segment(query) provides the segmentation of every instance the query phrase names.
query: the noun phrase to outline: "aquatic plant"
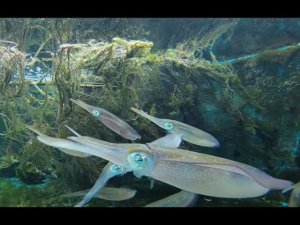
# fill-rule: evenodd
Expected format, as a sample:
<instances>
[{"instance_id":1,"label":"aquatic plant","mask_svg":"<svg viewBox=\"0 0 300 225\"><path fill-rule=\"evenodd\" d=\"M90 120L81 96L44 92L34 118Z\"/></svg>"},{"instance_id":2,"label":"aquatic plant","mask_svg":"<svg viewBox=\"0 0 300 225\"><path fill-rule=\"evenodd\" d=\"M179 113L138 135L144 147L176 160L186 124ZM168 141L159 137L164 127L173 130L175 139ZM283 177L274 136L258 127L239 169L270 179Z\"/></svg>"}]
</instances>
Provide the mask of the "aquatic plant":
<instances>
[{"instance_id":1,"label":"aquatic plant","mask_svg":"<svg viewBox=\"0 0 300 225\"><path fill-rule=\"evenodd\" d=\"M283 29L291 30L294 26L288 26L284 21L264 20L258 23L256 19L189 19L185 20L177 19L176 25L172 25L175 20L135 19L64 19L60 18L46 19L9 19L1 18L0 23L0 84L1 154L17 154L20 159L20 168L25 168L26 162L32 162L35 167L44 172L49 168L54 168L65 183L70 185L87 186L94 181L105 163L96 159L74 159L30 140L24 124L33 124L39 127L41 131L56 137L65 137L70 134L63 125L71 125L78 132L112 142L126 141L100 124L95 125L93 119L71 104L70 98L80 99L92 105L98 105L121 117L139 131L143 142L150 142L162 136L164 132L148 121L140 118L131 111L130 107L141 108L153 116L178 120L201 127L219 137L223 151L212 153L254 165L272 174L280 175L288 168L297 169L297 133L300 129L298 95L299 97L299 49L295 37L291 35L286 38L265 38L263 33L249 40L253 33L263 29L275 30L278 21L278 30ZM45 80L45 72L35 81L25 79L26 68L33 68L39 66L51 71L51 79ZM206 152L204 148L183 144L189 149ZM256 53L256 57L242 58ZM239 32L245 28L249 29L245 33ZM229 61L241 57L241 60Z\"/></svg>"},{"instance_id":2,"label":"aquatic plant","mask_svg":"<svg viewBox=\"0 0 300 225\"><path fill-rule=\"evenodd\" d=\"M5 180L0 179L0 206L3 207L43 207L72 206L73 202L60 198L60 196L63 192L63 190L68 190L68 187L64 186L62 183L57 181L49 183L46 187L38 187L27 185L22 185L16 186L12 180L5 179Z\"/></svg>"},{"instance_id":3,"label":"aquatic plant","mask_svg":"<svg viewBox=\"0 0 300 225\"><path fill-rule=\"evenodd\" d=\"M15 173L15 168L19 165L20 161L17 156L11 155L5 155L0 158L0 177L11 177L15 176L16 172Z\"/></svg>"},{"instance_id":4,"label":"aquatic plant","mask_svg":"<svg viewBox=\"0 0 300 225\"><path fill-rule=\"evenodd\" d=\"M26 162L26 164L16 170L16 175L19 179L28 184L35 184L40 183L46 178L46 174L42 172L42 171L38 169L30 162Z\"/></svg>"}]
</instances>

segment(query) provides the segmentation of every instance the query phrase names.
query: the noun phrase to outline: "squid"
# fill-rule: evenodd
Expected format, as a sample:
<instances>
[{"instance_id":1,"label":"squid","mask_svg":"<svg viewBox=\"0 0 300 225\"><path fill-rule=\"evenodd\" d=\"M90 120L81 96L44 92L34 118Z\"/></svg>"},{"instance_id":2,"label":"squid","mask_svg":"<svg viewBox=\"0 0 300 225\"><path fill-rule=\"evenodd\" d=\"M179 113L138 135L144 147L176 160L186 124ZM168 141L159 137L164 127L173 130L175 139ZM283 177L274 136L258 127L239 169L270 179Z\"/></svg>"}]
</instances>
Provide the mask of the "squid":
<instances>
[{"instance_id":1,"label":"squid","mask_svg":"<svg viewBox=\"0 0 300 225\"><path fill-rule=\"evenodd\" d=\"M97 107L89 105L83 101L79 100L70 99L72 102L86 110L107 127L115 132L121 136L129 140L134 140L141 139L141 136L127 123L121 119L110 112L102 108Z\"/></svg>"},{"instance_id":2,"label":"squid","mask_svg":"<svg viewBox=\"0 0 300 225\"><path fill-rule=\"evenodd\" d=\"M254 167L248 165L223 158L186 150L163 147L159 145L148 144L144 145L138 144L114 144L114 146L103 145L100 140L89 140L84 137L68 137L69 140L97 149L102 153L101 157L116 164L126 167L128 171L133 171L136 177L147 176L171 185L183 190L195 193L214 197L229 198L244 198L257 197L265 194L270 190L279 190L284 189L292 185L292 182L274 178Z\"/></svg>"},{"instance_id":3,"label":"squid","mask_svg":"<svg viewBox=\"0 0 300 225\"><path fill-rule=\"evenodd\" d=\"M97 193L96 193L94 197L106 200L113 201L121 201L129 199L135 196L135 195L137 191L133 189L123 187L119 188L107 187L105 187L102 189ZM78 191L77 192L65 194L60 196L61 197L68 198L84 196L91 190L89 189L86 190Z\"/></svg>"},{"instance_id":4,"label":"squid","mask_svg":"<svg viewBox=\"0 0 300 225\"><path fill-rule=\"evenodd\" d=\"M78 151L99 157L125 168L127 172L132 171L136 177L147 176L181 189L185 191L208 196L226 198L246 198L257 197L265 194L271 190L282 190L292 185L292 182L285 180L275 178L254 167L245 164L219 157L180 149L164 147L156 144L116 144L107 142L93 138L84 136L72 136L67 139L60 139L53 141L39 136L38 139L46 145Z\"/></svg>"},{"instance_id":5,"label":"squid","mask_svg":"<svg viewBox=\"0 0 300 225\"><path fill-rule=\"evenodd\" d=\"M180 122L174 120L157 118L148 114L141 110L139 110L135 108L131 108L133 111L154 123L160 127L164 129L169 133L175 133L180 134L182 139L188 142L198 145L208 147L219 147L220 145L219 141L211 135L199 129L184 123Z\"/></svg>"}]
</instances>

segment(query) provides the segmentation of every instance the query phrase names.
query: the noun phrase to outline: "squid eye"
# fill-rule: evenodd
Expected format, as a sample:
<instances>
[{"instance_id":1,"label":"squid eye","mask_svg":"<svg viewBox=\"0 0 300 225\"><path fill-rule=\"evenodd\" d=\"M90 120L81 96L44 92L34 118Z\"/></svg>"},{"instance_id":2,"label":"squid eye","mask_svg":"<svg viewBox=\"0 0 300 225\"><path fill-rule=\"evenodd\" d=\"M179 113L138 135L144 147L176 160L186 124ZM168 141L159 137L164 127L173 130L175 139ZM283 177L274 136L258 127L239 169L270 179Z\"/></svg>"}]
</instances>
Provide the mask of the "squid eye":
<instances>
[{"instance_id":1,"label":"squid eye","mask_svg":"<svg viewBox=\"0 0 300 225\"><path fill-rule=\"evenodd\" d=\"M172 123L168 122L167 121L164 125L164 129L169 130L173 129L174 125Z\"/></svg>"},{"instance_id":2,"label":"squid eye","mask_svg":"<svg viewBox=\"0 0 300 225\"><path fill-rule=\"evenodd\" d=\"M101 113L101 111L95 109L95 110L92 111L92 113L95 117L99 117Z\"/></svg>"},{"instance_id":3,"label":"squid eye","mask_svg":"<svg viewBox=\"0 0 300 225\"><path fill-rule=\"evenodd\" d=\"M111 171L115 174L121 174L123 172L123 168L121 166L114 164L111 166Z\"/></svg>"},{"instance_id":4,"label":"squid eye","mask_svg":"<svg viewBox=\"0 0 300 225\"><path fill-rule=\"evenodd\" d=\"M147 159L146 155L145 155L141 153L134 153L130 155L130 162L131 162L133 167L138 168L142 168L144 164L147 160Z\"/></svg>"},{"instance_id":5,"label":"squid eye","mask_svg":"<svg viewBox=\"0 0 300 225\"><path fill-rule=\"evenodd\" d=\"M136 154L134 154L133 157L134 161L138 163L143 162L145 159L144 155L143 157L142 154L138 153Z\"/></svg>"}]
</instances>

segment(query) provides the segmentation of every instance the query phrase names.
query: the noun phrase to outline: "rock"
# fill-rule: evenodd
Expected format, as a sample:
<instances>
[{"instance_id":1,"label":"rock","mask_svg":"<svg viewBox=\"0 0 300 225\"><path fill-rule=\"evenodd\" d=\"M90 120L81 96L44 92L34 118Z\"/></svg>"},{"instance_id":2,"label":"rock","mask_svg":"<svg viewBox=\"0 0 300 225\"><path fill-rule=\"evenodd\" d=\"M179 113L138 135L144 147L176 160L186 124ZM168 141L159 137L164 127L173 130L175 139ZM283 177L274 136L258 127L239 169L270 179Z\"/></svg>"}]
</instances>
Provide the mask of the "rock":
<instances>
[{"instance_id":1,"label":"rock","mask_svg":"<svg viewBox=\"0 0 300 225\"><path fill-rule=\"evenodd\" d=\"M17 164L18 166L20 162L19 160L16 156L12 155L7 155L9 156L2 156L0 159L0 177L14 177L16 173L15 171Z\"/></svg>"},{"instance_id":2,"label":"rock","mask_svg":"<svg viewBox=\"0 0 300 225\"><path fill-rule=\"evenodd\" d=\"M49 167L44 170L45 174L50 176L50 178L55 179L59 178L58 177L57 173L54 168L50 167Z\"/></svg>"},{"instance_id":3,"label":"rock","mask_svg":"<svg viewBox=\"0 0 300 225\"><path fill-rule=\"evenodd\" d=\"M57 179L58 177L57 173L55 172L57 171L53 171L52 173L51 171L51 178L53 179Z\"/></svg>"},{"instance_id":4,"label":"rock","mask_svg":"<svg viewBox=\"0 0 300 225\"><path fill-rule=\"evenodd\" d=\"M16 173L17 177L25 183L28 184L35 184L42 183L45 178L46 178L46 174L41 171L42 170L37 169L35 165L31 162L27 162L26 165L21 167L17 168Z\"/></svg>"}]
</instances>

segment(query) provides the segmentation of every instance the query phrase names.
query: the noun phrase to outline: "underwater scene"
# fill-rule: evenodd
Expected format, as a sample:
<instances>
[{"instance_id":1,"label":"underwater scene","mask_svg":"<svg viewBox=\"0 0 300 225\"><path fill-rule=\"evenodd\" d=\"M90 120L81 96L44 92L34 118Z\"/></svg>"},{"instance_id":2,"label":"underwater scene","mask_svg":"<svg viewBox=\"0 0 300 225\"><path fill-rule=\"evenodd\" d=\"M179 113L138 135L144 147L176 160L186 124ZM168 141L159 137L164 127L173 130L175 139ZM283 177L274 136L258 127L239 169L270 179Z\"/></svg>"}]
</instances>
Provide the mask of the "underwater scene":
<instances>
[{"instance_id":1,"label":"underwater scene","mask_svg":"<svg viewBox=\"0 0 300 225\"><path fill-rule=\"evenodd\" d=\"M300 207L300 18L0 18L0 207Z\"/></svg>"}]
</instances>

